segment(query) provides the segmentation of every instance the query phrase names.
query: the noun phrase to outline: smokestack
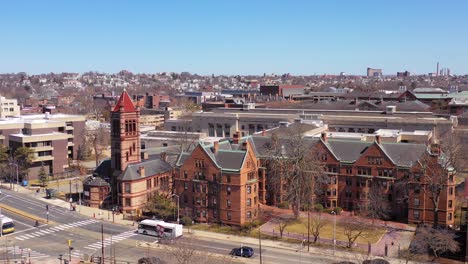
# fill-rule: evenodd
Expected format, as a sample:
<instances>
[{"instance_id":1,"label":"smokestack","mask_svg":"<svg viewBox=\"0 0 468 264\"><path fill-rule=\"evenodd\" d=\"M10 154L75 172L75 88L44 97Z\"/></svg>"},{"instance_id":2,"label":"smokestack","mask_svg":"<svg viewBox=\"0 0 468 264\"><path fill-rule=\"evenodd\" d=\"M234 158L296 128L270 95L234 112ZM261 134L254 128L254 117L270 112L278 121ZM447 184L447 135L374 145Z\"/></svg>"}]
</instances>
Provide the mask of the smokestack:
<instances>
[{"instance_id":1,"label":"smokestack","mask_svg":"<svg viewBox=\"0 0 468 264\"><path fill-rule=\"evenodd\" d=\"M321 135L321 139L325 142L327 142L328 138L328 136L326 132L322 132Z\"/></svg>"},{"instance_id":2,"label":"smokestack","mask_svg":"<svg viewBox=\"0 0 468 264\"><path fill-rule=\"evenodd\" d=\"M160 158L161 160L166 162L167 160L167 153L165 152L161 152L160 154Z\"/></svg>"},{"instance_id":3,"label":"smokestack","mask_svg":"<svg viewBox=\"0 0 468 264\"><path fill-rule=\"evenodd\" d=\"M213 152L216 153L218 151L219 147L219 142L217 141L216 140L213 144Z\"/></svg>"},{"instance_id":4,"label":"smokestack","mask_svg":"<svg viewBox=\"0 0 468 264\"><path fill-rule=\"evenodd\" d=\"M141 177L145 177L145 167L144 166L140 166L138 170L139 173Z\"/></svg>"},{"instance_id":5,"label":"smokestack","mask_svg":"<svg viewBox=\"0 0 468 264\"><path fill-rule=\"evenodd\" d=\"M436 76L439 76L439 62L437 62Z\"/></svg>"},{"instance_id":6,"label":"smokestack","mask_svg":"<svg viewBox=\"0 0 468 264\"><path fill-rule=\"evenodd\" d=\"M375 141L377 144L381 144L381 136L380 135L376 135L375 137Z\"/></svg>"}]
</instances>

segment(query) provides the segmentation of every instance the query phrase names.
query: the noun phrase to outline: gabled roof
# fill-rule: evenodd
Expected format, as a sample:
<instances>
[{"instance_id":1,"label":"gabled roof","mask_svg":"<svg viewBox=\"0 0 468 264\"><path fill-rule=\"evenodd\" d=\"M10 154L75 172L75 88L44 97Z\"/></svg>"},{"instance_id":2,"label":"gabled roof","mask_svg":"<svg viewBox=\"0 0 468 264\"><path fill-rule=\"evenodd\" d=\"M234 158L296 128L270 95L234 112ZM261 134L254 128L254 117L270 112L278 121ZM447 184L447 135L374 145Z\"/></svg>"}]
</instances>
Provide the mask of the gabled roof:
<instances>
[{"instance_id":1,"label":"gabled roof","mask_svg":"<svg viewBox=\"0 0 468 264\"><path fill-rule=\"evenodd\" d=\"M149 177L166 172L173 170L170 164L160 159L155 159L151 160L144 161L139 163L129 164L125 170L118 178L120 180L127 181L132 180L136 180L141 179L145 177ZM140 175L139 170L140 167L144 167L145 171L145 176L143 177Z\"/></svg>"},{"instance_id":2,"label":"gabled roof","mask_svg":"<svg viewBox=\"0 0 468 264\"><path fill-rule=\"evenodd\" d=\"M113 112L133 112L136 111L135 107L129 95L126 90L124 90L121 95L116 105L113 110ZM121 107L123 107L123 110L121 111Z\"/></svg>"},{"instance_id":3,"label":"gabled roof","mask_svg":"<svg viewBox=\"0 0 468 264\"><path fill-rule=\"evenodd\" d=\"M352 163L359 159L362 154L374 143L370 142L356 141L348 140L339 140L329 139L327 142L331 150L340 161L347 163Z\"/></svg>"},{"instance_id":4,"label":"gabled roof","mask_svg":"<svg viewBox=\"0 0 468 264\"><path fill-rule=\"evenodd\" d=\"M218 143L218 150L215 152L213 148L213 144L208 144L200 142L197 147L200 147L214 163L217 167L223 170L232 171L237 171L242 169L247 154L246 150L239 149L240 145L236 144L233 144L228 141L223 141ZM186 160L190 157L191 151L189 152L182 152L179 157L176 166L182 166Z\"/></svg>"},{"instance_id":5,"label":"gabled roof","mask_svg":"<svg viewBox=\"0 0 468 264\"><path fill-rule=\"evenodd\" d=\"M389 159L396 165L402 167L410 167L421 158L427 149L426 145L422 144L402 143L382 143L377 145ZM321 140L335 158L341 162L346 163L354 163L363 155L369 147L377 143L356 140L328 139L326 142ZM268 150L271 148L271 138L263 136L253 136L246 139L251 143L256 155L260 157L268 157L275 154ZM284 148L284 154L286 157L291 150L292 145L288 144L288 140L279 138L279 144L281 144L282 150ZM320 140L314 139L304 138L303 143L308 148L312 148Z\"/></svg>"}]
</instances>

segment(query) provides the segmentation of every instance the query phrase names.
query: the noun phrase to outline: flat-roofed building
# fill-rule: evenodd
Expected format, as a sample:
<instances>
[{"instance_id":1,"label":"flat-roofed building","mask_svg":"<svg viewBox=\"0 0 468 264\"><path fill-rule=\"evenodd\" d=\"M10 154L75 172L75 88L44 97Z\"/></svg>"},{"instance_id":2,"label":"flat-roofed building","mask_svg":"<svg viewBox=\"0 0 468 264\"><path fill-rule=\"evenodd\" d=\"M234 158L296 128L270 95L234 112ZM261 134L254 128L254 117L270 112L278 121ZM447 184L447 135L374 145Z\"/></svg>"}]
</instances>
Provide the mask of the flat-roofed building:
<instances>
[{"instance_id":1,"label":"flat-roofed building","mask_svg":"<svg viewBox=\"0 0 468 264\"><path fill-rule=\"evenodd\" d=\"M33 158L27 177L29 180L36 179L40 168L44 166L46 173L57 175L63 174L69 166L69 159L77 159L79 146L84 144L85 117L77 115L55 114L44 113L46 114L30 115L22 116L15 118L7 118L0 121L0 140L13 151L20 147L27 147L33 149Z\"/></svg>"}]
</instances>

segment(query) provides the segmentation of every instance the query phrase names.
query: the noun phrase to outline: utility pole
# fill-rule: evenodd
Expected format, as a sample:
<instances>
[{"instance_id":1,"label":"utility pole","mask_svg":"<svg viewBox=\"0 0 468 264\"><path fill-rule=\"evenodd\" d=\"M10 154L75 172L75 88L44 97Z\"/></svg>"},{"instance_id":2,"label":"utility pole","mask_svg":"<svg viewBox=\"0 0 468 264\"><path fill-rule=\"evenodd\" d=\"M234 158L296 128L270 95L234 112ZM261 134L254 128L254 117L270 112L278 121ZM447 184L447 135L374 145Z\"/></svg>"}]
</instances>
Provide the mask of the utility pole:
<instances>
[{"instance_id":1,"label":"utility pole","mask_svg":"<svg viewBox=\"0 0 468 264\"><path fill-rule=\"evenodd\" d=\"M310 251L310 204L308 204L307 209L308 209L307 216L307 249L309 253Z\"/></svg>"},{"instance_id":2,"label":"utility pole","mask_svg":"<svg viewBox=\"0 0 468 264\"><path fill-rule=\"evenodd\" d=\"M264 263L262 261L262 254L261 239L261 231L260 226L258 232L259 246L260 262L260 264Z\"/></svg>"},{"instance_id":3,"label":"utility pole","mask_svg":"<svg viewBox=\"0 0 468 264\"><path fill-rule=\"evenodd\" d=\"M104 264L105 263L104 258L105 253L104 248L104 234L103 223L101 223L101 247L102 259L101 257L102 261L101 261L102 263L100 264Z\"/></svg>"}]
</instances>

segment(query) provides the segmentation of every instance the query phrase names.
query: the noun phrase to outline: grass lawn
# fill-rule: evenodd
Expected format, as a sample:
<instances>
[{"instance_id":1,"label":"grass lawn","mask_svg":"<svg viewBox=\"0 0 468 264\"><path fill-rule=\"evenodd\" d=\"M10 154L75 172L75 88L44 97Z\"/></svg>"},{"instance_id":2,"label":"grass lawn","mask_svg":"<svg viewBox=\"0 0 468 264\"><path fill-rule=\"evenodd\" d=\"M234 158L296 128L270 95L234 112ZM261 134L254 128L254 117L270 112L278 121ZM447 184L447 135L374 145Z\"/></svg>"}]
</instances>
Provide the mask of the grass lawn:
<instances>
[{"instance_id":1,"label":"grass lawn","mask_svg":"<svg viewBox=\"0 0 468 264\"><path fill-rule=\"evenodd\" d=\"M369 242L372 244L377 242L386 232L386 230L381 228L372 228L374 229L369 228L369 232L367 232L363 237L359 237L356 242L362 244L366 244ZM284 233L291 232L289 233L303 234L307 234L307 218L302 218L291 224L286 227ZM326 224L320 231L320 237L327 239L333 239L333 221L323 220ZM337 221L336 230L336 239L342 241L347 241L347 237L344 234L343 229ZM278 233L279 235L279 229L275 228Z\"/></svg>"}]
</instances>

